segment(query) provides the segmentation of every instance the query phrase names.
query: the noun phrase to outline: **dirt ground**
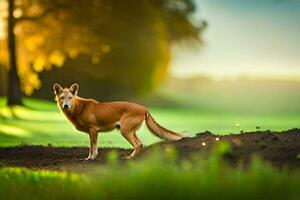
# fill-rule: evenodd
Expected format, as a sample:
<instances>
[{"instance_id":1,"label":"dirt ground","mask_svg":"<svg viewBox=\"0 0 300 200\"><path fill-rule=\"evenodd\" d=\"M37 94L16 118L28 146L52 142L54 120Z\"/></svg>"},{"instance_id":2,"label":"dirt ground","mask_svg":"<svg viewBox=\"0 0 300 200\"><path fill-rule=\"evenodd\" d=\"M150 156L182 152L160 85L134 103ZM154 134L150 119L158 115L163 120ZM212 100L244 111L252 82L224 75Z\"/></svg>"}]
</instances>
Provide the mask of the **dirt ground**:
<instances>
[{"instance_id":1,"label":"dirt ground","mask_svg":"<svg viewBox=\"0 0 300 200\"><path fill-rule=\"evenodd\" d=\"M141 159L147 156L155 147L160 151L165 152L164 148L168 145L174 146L178 153L179 159L188 159L196 153L202 153L209 157L210 150L214 145L221 141L226 141L230 143L232 148L231 152L225 155L225 159L234 165L241 161L248 162L252 155L259 155L260 157L278 167L287 167L300 169L300 129L292 129L287 131L279 132L264 131L250 132L234 135L219 136L206 132L197 134L197 136L191 138L187 138L174 142L160 142L147 147L139 154L135 160ZM99 157L94 161L82 161L81 159L86 157L88 152L88 148L82 147L63 148L39 146L19 146L15 147L0 148L0 165L5 166L10 166L25 167L33 169L63 170L85 172L94 167L105 164L107 154L112 150L116 151L120 158L130 153L131 149L109 148L99 148Z\"/></svg>"}]
</instances>

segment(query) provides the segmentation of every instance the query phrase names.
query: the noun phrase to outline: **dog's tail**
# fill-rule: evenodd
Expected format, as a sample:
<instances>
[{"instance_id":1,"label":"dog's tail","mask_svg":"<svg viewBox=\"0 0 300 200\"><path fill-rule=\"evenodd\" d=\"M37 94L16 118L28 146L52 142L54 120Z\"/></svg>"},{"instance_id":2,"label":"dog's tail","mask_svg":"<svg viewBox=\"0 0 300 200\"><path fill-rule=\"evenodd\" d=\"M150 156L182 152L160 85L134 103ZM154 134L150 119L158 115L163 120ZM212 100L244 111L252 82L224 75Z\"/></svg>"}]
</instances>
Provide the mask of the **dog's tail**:
<instances>
[{"instance_id":1,"label":"dog's tail","mask_svg":"<svg viewBox=\"0 0 300 200\"><path fill-rule=\"evenodd\" d=\"M148 128L154 135L160 138L170 141L176 141L182 139L183 137L185 137L180 134L172 131L168 129L163 127L157 123L148 111L145 114L145 121Z\"/></svg>"}]
</instances>

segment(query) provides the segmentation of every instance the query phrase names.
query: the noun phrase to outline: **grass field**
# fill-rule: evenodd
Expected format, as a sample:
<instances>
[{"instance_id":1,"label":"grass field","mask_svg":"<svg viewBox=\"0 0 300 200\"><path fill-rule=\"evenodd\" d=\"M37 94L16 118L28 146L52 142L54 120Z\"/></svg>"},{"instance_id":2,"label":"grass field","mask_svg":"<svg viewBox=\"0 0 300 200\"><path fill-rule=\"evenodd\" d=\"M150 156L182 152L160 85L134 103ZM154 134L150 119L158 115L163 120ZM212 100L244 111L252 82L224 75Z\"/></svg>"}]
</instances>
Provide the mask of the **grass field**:
<instances>
[{"instance_id":1,"label":"grass field","mask_svg":"<svg viewBox=\"0 0 300 200\"><path fill-rule=\"evenodd\" d=\"M283 170L280 171L269 166L256 159L252 163L248 169L237 168L233 168L229 166L220 159L222 152L218 147L214 154L208 159L202 159L199 156L195 157L195 163L184 161L180 163L176 162L176 152L170 150L167 159L160 157L157 153L145 160L140 162L129 163L121 166L115 162L115 154L110 154L110 162L106 165L100 165L94 172L87 175L73 174L62 172L34 171L17 168L0 168L0 199L113 199L220 199L289 199L294 200L299 199L300 174L296 172L291 172Z\"/></svg>"},{"instance_id":2,"label":"grass field","mask_svg":"<svg viewBox=\"0 0 300 200\"><path fill-rule=\"evenodd\" d=\"M42 145L65 146L86 146L89 144L87 135L75 130L59 110L54 102L31 99L25 99L26 108L22 107L16 107L12 109L6 108L3 97L0 101L0 134L0 146L14 146L23 144ZM282 111L282 113L270 113L266 112L262 114L253 113L247 114L234 111L226 112L222 109L218 110L212 110L195 107L177 107L172 108L168 107L150 107L150 111L158 122L167 127L173 130L180 131L186 131L189 136L207 130L219 134L239 133L241 130L246 131L251 131L256 130L256 126L260 126L260 129L283 130L299 127L300 114L294 113L289 113ZM130 147L126 140L116 131L106 133L102 133L99 137L99 146ZM139 134L146 146L160 140L149 133L145 126ZM13 117L14 114L18 117Z\"/></svg>"},{"instance_id":3,"label":"grass field","mask_svg":"<svg viewBox=\"0 0 300 200\"><path fill-rule=\"evenodd\" d=\"M171 153L167 160L159 157L157 152L155 156L142 162L130 162L121 166L117 165L112 154L110 164L100 165L91 174L71 174L67 172L58 172L38 170L34 171L20 168L14 168L0 167L0 199L131 199L163 199L167 198L180 199L299 199L300 176L299 170L290 171L283 169L279 170L273 168L259 160L254 160L248 169L227 166L220 158L218 153L205 160L198 156L193 164L187 161L175 162L175 154ZM262 91L255 96L246 94L245 90L231 93L223 89L219 91L213 90L202 91L205 95L196 92L193 97L190 92L177 94L173 92L163 91L164 98L175 100L175 106L151 106L150 111L158 122L171 129L178 131L187 131L190 136L206 130L219 134L239 133L241 130L252 131L259 125L261 130L284 130L299 127L300 116L298 102L300 96L294 91L281 95ZM25 107L16 107L12 109L5 107L5 100L0 97L0 146L13 146L25 144L36 145L69 146L89 146L88 138L86 134L76 131L60 112L54 102L31 99L24 99ZM99 147L131 147L116 131L100 134L99 141ZM139 134L145 144L149 145L160 140L153 136L144 128ZM214 95L210 91L215 91Z\"/></svg>"}]
</instances>

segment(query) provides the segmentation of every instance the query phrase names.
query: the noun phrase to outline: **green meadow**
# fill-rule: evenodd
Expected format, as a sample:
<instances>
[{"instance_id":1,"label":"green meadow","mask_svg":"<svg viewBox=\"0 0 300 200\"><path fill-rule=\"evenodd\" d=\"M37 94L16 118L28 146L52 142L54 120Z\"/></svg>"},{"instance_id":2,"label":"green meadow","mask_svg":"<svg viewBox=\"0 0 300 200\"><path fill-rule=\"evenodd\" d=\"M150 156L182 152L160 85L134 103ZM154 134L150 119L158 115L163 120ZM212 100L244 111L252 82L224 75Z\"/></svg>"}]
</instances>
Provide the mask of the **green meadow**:
<instances>
[{"instance_id":1,"label":"green meadow","mask_svg":"<svg viewBox=\"0 0 300 200\"><path fill-rule=\"evenodd\" d=\"M196 134L207 130L216 134L234 134L243 131L267 130L268 129L275 131L285 130L300 127L300 113L298 104L300 95L290 92L280 96L283 91L268 93L255 91L256 96L252 96L250 91L243 91L235 90L234 92L226 90L219 91L214 89L204 91L202 90L197 94L191 95L191 91L186 93L182 92L178 93L162 90L157 94L164 99L172 100L172 103L164 102L157 105L146 102L149 106L150 111L158 122L164 126L176 131L192 136ZM11 108L5 107L5 98L0 99L0 146L33 145L74 146L89 146L88 138L86 134L75 130L59 110L55 102L40 100L29 98L25 98L24 103L27 107L17 107ZM99 134L99 147L122 147L129 148L131 147L125 139L116 131ZM144 144L149 145L160 140L155 137L145 127L138 133Z\"/></svg>"},{"instance_id":2,"label":"green meadow","mask_svg":"<svg viewBox=\"0 0 300 200\"><path fill-rule=\"evenodd\" d=\"M0 199L135 199L162 199L166 198L179 199L288 199L295 200L299 198L300 177L299 170L276 169L257 158L254 158L248 168L228 166L221 158L224 152L231 149L218 146L208 159L203 159L201 155L196 155L193 162L185 160L176 161L176 152L171 150L168 157L164 158L160 157L160 153L154 151L150 157L138 162L130 162L120 165L115 161L117 154L110 153L108 164L98 166L89 170L87 174L38 170L30 170L22 168L0 167ZM245 86L236 88L224 84L216 86L209 84L200 90L180 88L179 92L166 88L161 90L147 101L143 100L137 101L148 106L156 121L173 130L182 131L191 136L207 130L217 134L235 134L244 131L266 130L267 129L279 131L299 127L300 123L298 86L288 90L291 86L281 87L266 87L263 83L261 87L249 88ZM17 107L9 108L5 106L5 98L0 98L0 146L32 145L73 146L88 146L89 142L86 134L76 131L59 110L55 102L28 98L24 99L25 107ZM131 148L127 141L116 131L108 133L101 133L98 141L99 147L118 147ZM144 127L139 134L143 142L147 145L160 141Z\"/></svg>"},{"instance_id":3,"label":"green meadow","mask_svg":"<svg viewBox=\"0 0 300 200\"><path fill-rule=\"evenodd\" d=\"M160 157L158 152L154 152L152 156L140 162L129 162L123 165L118 165L115 159L117 155L112 152L109 156L109 163L105 165L100 165L93 173L85 174L77 174L66 172L52 172L41 170L35 171L19 168L0 168L0 199L164 199L168 198L173 199L252 199L278 200L287 199L295 200L299 198L300 174L294 171L281 170L275 169L256 158L252 162L246 170L240 167L233 168L229 166L221 160L221 155L225 153L221 142L211 157L207 159L202 159L201 156L196 156L192 165L190 161L181 161L179 164L176 160L176 152L169 148L167 159Z\"/></svg>"},{"instance_id":4,"label":"green meadow","mask_svg":"<svg viewBox=\"0 0 300 200\"><path fill-rule=\"evenodd\" d=\"M129 162L118 166L116 159L116 155L112 153L109 157L109 163L89 170L87 174L38 170L31 170L20 168L0 167L0 199L134 199L162 199L166 198L181 199L298 199L299 195L300 177L299 170L276 169L256 157L247 168L229 166L221 159L221 155L231 149L218 147L209 159L202 159L201 155L196 155L193 162L183 160L179 162L176 159L176 152L170 150L170 155L166 158L161 158L159 152L153 152L152 156L140 162ZM251 89L240 90L232 85L222 84L222 87L214 88L210 85L198 90L194 88L190 90L182 88L177 92L169 89L160 91L148 101L136 101L149 106L150 111L158 122L172 130L183 131L188 135L192 136L200 132L208 130L216 134L234 134L245 131L266 130L283 130L299 127L300 117L298 104L300 97L297 93L298 88L288 92L284 86L279 91L262 85L259 92ZM5 99L0 98L0 146L32 145L73 146L88 146L89 142L86 134L76 131L65 118L54 102L29 98L24 99L25 107L17 107L9 108L5 106ZM108 133L101 133L98 142L100 147L119 147L130 148L130 144L116 131ZM139 134L143 142L147 145L160 141L144 127Z\"/></svg>"}]
</instances>

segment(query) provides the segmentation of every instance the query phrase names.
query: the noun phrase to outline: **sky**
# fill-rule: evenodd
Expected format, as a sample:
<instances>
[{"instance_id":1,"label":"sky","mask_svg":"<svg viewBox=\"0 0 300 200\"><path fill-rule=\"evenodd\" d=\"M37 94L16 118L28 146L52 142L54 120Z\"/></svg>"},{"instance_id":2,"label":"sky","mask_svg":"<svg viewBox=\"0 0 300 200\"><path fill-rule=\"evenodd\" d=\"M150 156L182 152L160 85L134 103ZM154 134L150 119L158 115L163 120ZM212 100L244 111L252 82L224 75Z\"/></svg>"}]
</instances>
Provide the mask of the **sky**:
<instances>
[{"instance_id":1,"label":"sky","mask_svg":"<svg viewBox=\"0 0 300 200\"><path fill-rule=\"evenodd\" d=\"M241 76L260 77L270 77L300 80L300 0L195 0L197 7L196 17L205 19L208 23L208 27L203 34L204 44L201 48L196 49L183 44L174 45L173 50L173 58L171 64L171 74L175 76L183 77L196 75L209 76L215 79L225 79L236 78Z\"/></svg>"}]
</instances>

